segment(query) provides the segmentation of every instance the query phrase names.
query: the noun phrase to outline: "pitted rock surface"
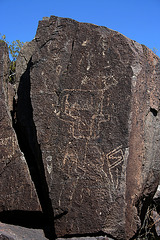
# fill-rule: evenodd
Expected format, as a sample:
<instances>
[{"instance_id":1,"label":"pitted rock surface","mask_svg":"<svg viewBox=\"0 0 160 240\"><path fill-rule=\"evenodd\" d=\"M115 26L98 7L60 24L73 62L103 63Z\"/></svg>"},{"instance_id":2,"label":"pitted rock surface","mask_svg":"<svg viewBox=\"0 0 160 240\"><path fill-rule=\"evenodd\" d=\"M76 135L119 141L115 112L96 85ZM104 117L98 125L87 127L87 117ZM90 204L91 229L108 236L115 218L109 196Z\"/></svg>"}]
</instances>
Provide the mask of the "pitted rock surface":
<instances>
[{"instance_id":1,"label":"pitted rock surface","mask_svg":"<svg viewBox=\"0 0 160 240\"><path fill-rule=\"evenodd\" d=\"M10 111L14 110L13 109L13 90L11 86L7 84L8 79L9 60L7 44L0 42L0 104L1 108L0 115L0 148L1 152L0 159L0 212L5 211L17 210L30 211L40 211L41 209L35 188L31 179L26 161L23 154L20 150L15 132L12 126L12 121ZM9 91L9 97L7 96ZM12 95L12 100L10 99Z\"/></svg>"},{"instance_id":2,"label":"pitted rock surface","mask_svg":"<svg viewBox=\"0 0 160 240\"><path fill-rule=\"evenodd\" d=\"M140 222L143 218L144 205L149 203L148 199L152 198L159 182L160 157L160 118L159 107L160 85L160 60L152 51L136 42L129 39L119 33L105 27L75 22L77 21L52 16L39 22L35 39L23 48L17 61L17 75L19 79L17 113L18 122L27 133L25 137L29 138L32 122L33 121L35 125L38 143L40 147L50 197L55 217L55 230L58 237L68 235L104 232L118 239L128 239L134 236L140 226ZM27 114L27 102L31 105L29 114ZM24 94L26 90L25 86L28 86L26 95Z\"/></svg>"}]
</instances>

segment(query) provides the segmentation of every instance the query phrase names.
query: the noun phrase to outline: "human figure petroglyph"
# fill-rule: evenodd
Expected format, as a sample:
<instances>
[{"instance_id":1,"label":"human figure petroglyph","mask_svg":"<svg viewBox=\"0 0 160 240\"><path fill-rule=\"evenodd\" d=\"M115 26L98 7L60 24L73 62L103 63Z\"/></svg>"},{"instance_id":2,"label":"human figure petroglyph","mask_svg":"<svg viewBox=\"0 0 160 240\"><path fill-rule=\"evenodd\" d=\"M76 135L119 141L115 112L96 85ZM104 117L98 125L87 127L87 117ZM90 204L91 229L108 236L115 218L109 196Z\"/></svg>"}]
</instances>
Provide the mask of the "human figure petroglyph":
<instances>
[{"instance_id":1,"label":"human figure petroglyph","mask_svg":"<svg viewBox=\"0 0 160 240\"><path fill-rule=\"evenodd\" d=\"M110 153L105 154L100 147L94 145L90 143L87 144L87 149L85 150L86 160L86 165L88 164L90 169L94 168L99 176L101 175L104 176L109 179L110 183L111 185L112 183L112 188L117 189L118 187L121 174L122 166L124 158L123 150L122 149L122 145L121 145L109 152ZM88 168L88 166L85 167ZM93 174L91 173L90 173L91 175Z\"/></svg>"},{"instance_id":2,"label":"human figure petroglyph","mask_svg":"<svg viewBox=\"0 0 160 240\"><path fill-rule=\"evenodd\" d=\"M76 192L77 185L82 181L87 181L89 179L96 183L98 181L103 181L105 180L108 187L108 193L113 201L113 197L111 193L117 189L120 183L120 179L123 161L123 151L121 145L109 152L109 153L105 154L100 147L96 146L93 141L87 141L86 146L84 150L81 154L86 161L82 164L78 157L76 150L73 147L71 142L66 149L65 155L63 161L63 173L65 173L68 178L67 183L65 181L62 187L59 198L59 203L63 203L63 194L66 194L67 190L68 207L70 208L72 205L72 201L73 197L76 197L77 201L82 204L87 187L87 182L86 184L86 188L82 189L79 187L78 189L79 193ZM90 190L95 189L93 185Z\"/></svg>"},{"instance_id":3,"label":"human figure petroglyph","mask_svg":"<svg viewBox=\"0 0 160 240\"><path fill-rule=\"evenodd\" d=\"M67 147L63 161L63 168L65 172L68 176L70 178L72 176L77 174L77 167L78 157L76 152L69 143L68 147Z\"/></svg>"},{"instance_id":4,"label":"human figure petroglyph","mask_svg":"<svg viewBox=\"0 0 160 240\"><path fill-rule=\"evenodd\" d=\"M61 98L61 111L60 118L65 121L71 123L71 128L72 128L71 132L73 137L76 139L94 139L97 137L99 130L100 123L106 121L102 111L103 107L103 97L104 91L102 90L91 91L85 90L65 90L62 97Z\"/></svg>"},{"instance_id":5,"label":"human figure petroglyph","mask_svg":"<svg viewBox=\"0 0 160 240\"><path fill-rule=\"evenodd\" d=\"M67 178L67 186L65 182L62 184L62 188L60 192L59 200L60 206L64 200L63 199L63 194L64 190L67 191L68 201L68 206L72 205L71 201L74 196L77 186L82 180L87 181L88 177L93 181L97 181L96 176L100 180L105 179L107 186L108 184L109 193L118 188L120 180L121 172L123 161L123 153L122 146L119 146L107 153L101 147L97 140L102 137L101 133L105 125L109 122L115 123L116 115L112 117L112 113L107 112L107 108L113 108L114 103L110 102L110 95L106 94L106 89L91 90L73 89L66 89L59 95L59 109L55 111L56 117L70 125L68 132L72 141L68 143L64 152L64 157L62 161L62 169ZM81 153L79 151L74 144L74 140L76 142L83 141L85 145ZM111 80L113 85L118 84L112 77ZM81 155L82 161L78 158L80 153ZM84 189L80 195L86 194L85 193ZM81 201L84 198L81 195ZM105 109L104 106L104 98L105 100Z\"/></svg>"},{"instance_id":6,"label":"human figure petroglyph","mask_svg":"<svg viewBox=\"0 0 160 240\"><path fill-rule=\"evenodd\" d=\"M61 101L60 99L61 110L59 115L60 119L67 122L71 124L70 133L74 139L85 139L88 143L92 140L98 139L101 131L101 124L106 123L117 117L112 115L108 113L103 113L104 98L104 94L105 90L104 89L96 90L87 90L65 89L61 94ZM106 155L109 170L110 180L114 183L113 178L111 173L116 167L120 165L123 160L123 153L120 145L119 146ZM117 171L116 175L119 173Z\"/></svg>"},{"instance_id":7,"label":"human figure petroglyph","mask_svg":"<svg viewBox=\"0 0 160 240\"><path fill-rule=\"evenodd\" d=\"M60 191L59 198L59 207L62 207L65 201L65 205L67 201L67 207L69 210L72 206L72 199L74 195L76 189L80 176L82 177L84 174L84 172L79 163L78 164L79 160L78 155L76 151L70 142L69 142L66 148L65 154L63 159L62 162L62 166L63 172L66 176L66 181L61 184L62 187ZM66 183L67 181L67 185Z\"/></svg>"}]
</instances>

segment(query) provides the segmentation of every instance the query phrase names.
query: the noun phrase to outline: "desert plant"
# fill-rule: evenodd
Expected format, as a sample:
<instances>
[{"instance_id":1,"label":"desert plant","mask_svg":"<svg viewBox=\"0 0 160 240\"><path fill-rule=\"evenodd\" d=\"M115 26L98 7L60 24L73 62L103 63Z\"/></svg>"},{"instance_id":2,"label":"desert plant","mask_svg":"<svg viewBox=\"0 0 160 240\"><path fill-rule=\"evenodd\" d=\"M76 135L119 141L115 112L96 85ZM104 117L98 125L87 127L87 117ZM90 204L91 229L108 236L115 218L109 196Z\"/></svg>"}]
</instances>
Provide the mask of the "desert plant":
<instances>
[{"instance_id":1,"label":"desert plant","mask_svg":"<svg viewBox=\"0 0 160 240\"><path fill-rule=\"evenodd\" d=\"M10 69L9 79L8 79L11 84L15 83L15 77L16 61L17 57L24 43L19 40L14 41L10 44L7 40L5 35L0 34L0 41L6 42L8 46L10 57L11 57L10 66L9 71Z\"/></svg>"}]
</instances>

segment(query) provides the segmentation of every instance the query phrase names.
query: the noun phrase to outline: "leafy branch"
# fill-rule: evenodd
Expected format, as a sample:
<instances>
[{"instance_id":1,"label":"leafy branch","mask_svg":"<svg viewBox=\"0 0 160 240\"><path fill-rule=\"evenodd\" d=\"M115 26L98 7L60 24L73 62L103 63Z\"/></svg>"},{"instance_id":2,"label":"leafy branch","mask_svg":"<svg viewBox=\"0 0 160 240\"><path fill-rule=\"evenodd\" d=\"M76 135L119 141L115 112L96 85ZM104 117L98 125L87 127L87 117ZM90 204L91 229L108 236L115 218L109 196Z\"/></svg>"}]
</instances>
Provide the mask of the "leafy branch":
<instances>
[{"instance_id":1,"label":"leafy branch","mask_svg":"<svg viewBox=\"0 0 160 240\"><path fill-rule=\"evenodd\" d=\"M8 46L9 52L10 55L12 59L10 63L10 69L9 67L10 72L9 77L9 82L13 84L15 83L15 77L16 61L17 57L20 51L20 50L24 44L24 43L19 40L13 41L10 45L9 42L7 40L5 35L0 34L0 42L6 42Z\"/></svg>"},{"instance_id":2,"label":"leafy branch","mask_svg":"<svg viewBox=\"0 0 160 240\"><path fill-rule=\"evenodd\" d=\"M156 54L157 54L158 50L157 48L153 47L152 51Z\"/></svg>"}]
</instances>

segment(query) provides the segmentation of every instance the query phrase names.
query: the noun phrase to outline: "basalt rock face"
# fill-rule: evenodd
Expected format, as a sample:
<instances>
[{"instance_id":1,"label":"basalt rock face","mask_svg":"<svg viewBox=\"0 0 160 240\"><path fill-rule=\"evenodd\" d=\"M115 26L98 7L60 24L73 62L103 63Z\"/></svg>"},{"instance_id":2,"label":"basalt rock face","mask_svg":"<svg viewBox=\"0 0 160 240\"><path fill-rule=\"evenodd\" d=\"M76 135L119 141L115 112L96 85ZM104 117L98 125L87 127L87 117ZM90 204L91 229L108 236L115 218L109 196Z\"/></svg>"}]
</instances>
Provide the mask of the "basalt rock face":
<instances>
[{"instance_id":1,"label":"basalt rock face","mask_svg":"<svg viewBox=\"0 0 160 240\"><path fill-rule=\"evenodd\" d=\"M159 159L160 127L159 99L160 93L160 60L154 53L147 48L110 29L90 24L79 23L73 20L51 16L39 22L35 39L24 46L17 60L17 91L18 99L16 107L16 125L18 138L25 156L30 167L30 172L34 181L43 210L46 214L50 212L50 220L54 214L55 223L49 227L54 228L58 237L80 235L104 233L117 239L129 239L134 236L141 224L148 205L153 197L159 182L159 175L160 163Z\"/></svg>"},{"instance_id":2,"label":"basalt rock face","mask_svg":"<svg viewBox=\"0 0 160 240\"><path fill-rule=\"evenodd\" d=\"M0 146L1 150L0 161L0 212L7 211L17 210L26 211L40 211L41 209L35 188L31 179L28 167L25 159L23 154L20 150L15 132L12 126L12 121L10 111L14 110L13 109L13 99L14 91L11 85L7 83L8 79L9 60L7 44L0 42L0 104L1 108L0 115ZM10 102L12 97L12 103Z\"/></svg>"}]
</instances>

